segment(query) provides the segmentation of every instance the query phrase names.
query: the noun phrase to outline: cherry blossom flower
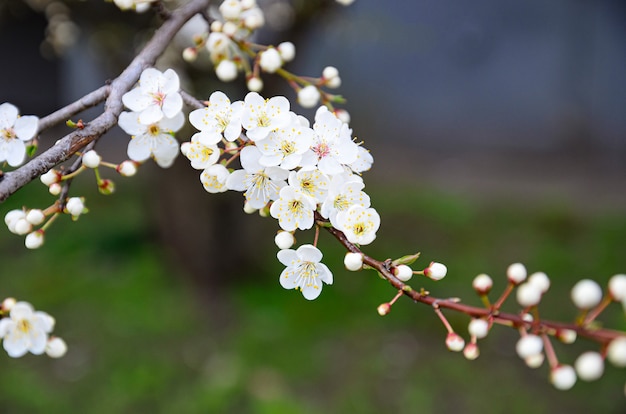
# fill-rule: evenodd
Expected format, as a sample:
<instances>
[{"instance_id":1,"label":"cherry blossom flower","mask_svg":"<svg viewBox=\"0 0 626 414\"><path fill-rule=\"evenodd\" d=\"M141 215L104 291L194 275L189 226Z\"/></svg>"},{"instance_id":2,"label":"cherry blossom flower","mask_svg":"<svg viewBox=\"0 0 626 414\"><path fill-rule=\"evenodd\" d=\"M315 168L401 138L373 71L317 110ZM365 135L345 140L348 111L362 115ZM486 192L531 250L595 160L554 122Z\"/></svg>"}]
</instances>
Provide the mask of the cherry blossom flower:
<instances>
[{"instance_id":1,"label":"cherry blossom flower","mask_svg":"<svg viewBox=\"0 0 626 414\"><path fill-rule=\"evenodd\" d=\"M249 92L244 99L244 107L242 115L242 125L247 131L247 137L254 141L260 140L267 137L271 131L287 127L290 123L292 119L289 111L290 107L289 101L284 96L278 96L265 100L257 92Z\"/></svg>"},{"instance_id":2,"label":"cherry blossom flower","mask_svg":"<svg viewBox=\"0 0 626 414\"><path fill-rule=\"evenodd\" d=\"M313 300L320 295L324 283L329 284L333 284L333 276L327 266L320 262L323 256L320 250L314 246L308 244L300 246L297 250L289 249L282 250L278 252L277 256L280 262L287 267L282 271L279 279L282 286L286 289L300 289L304 297L308 300Z\"/></svg>"},{"instance_id":3,"label":"cherry blossom flower","mask_svg":"<svg viewBox=\"0 0 626 414\"><path fill-rule=\"evenodd\" d=\"M262 165L269 166L279 166L287 170L291 170L299 166L302 159L302 155L309 150L314 138L314 133L312 129L299 123L294 113L292 123L288 126L269 133L268 137L256 141L256 145L263 155L259 161Z\"/></svg>"},{"instance_id":4,"label":"cherry blossom flower","mask_svg":"<svg viewBox=\"0 0 626 414\"><path fill-rule=\"evenodd\" d=\"M191 163L191 167L195 169L205 169L215 164L218 160L220 156L220 150L218 146L214 144L206 144L205 136L197 135L193 135L191 142L186 142L181 145L181 151L185 157L189 159Z\"/></svg>"},{"instance_id":5,"label":"cherry blossom flower","mask_svg":"<svg viewBox=\"0 0 626 414\"><path fill-rule=\"evenodd\" d=\"M279 220L279 224L282 229L288 231L292 231L297 228L303 230L311 228L314 222L314 212L316 205L311 197L291 186L285 186L280 191L280 198L272 204L270 208L270 212L271 216Z\"/></svg>"},{"instance_id":6,"label":"cherry blossom flower","mask_svg":"<svg viewBox=\"0 0 626 414\"><path fill-rule=\"evenodd\" d=\"M180 112L172 118L163 118L159 121L155 123L147 125L140 122L140 115L136 113L126 112L122 112L119 117L118 124L125 132L132 136L127 149L127 153L130 159L137 162L141 162L145 161L152 156L160 167L167 168L172 165L179 152L179 145L176 139L171 134L177 131L184 125L184 115Z\"/></svg>"},{"instance_id":7,"label":"cherry blossom flower","mask_svg":"<svg viewBox=\"0 0 626 414\"><path fill-rule=\"evenodd\" d=\"M218 193L227 191L226 182L230 174L227 168L220 164L215 164L210 166L203 171L200 176L200 180L205 190L210 193Z\"/></svg>"},{"instance_id":8,"label":"cherry blossom flower","mask_svg":"<svg viewBox=\"0 0 626 414\"><path fill-rule=\"evenodd\" d=\"M189 115L189 120L192 125L200 131L193 136L202 136L202 141L206 144L217 144L224 138L228 141L234 141L239 138L242 131L240 118L243 107L243 101L231 103L228 97L223 92L217 91L211 94L207 107L192 111Z\"/></svg>"},{"instance_id":9,"label":"cherry blossom flower","mask_svg":"<svg viewBox=\"0 0 626 414\"><path fill-rule=\"evenodd\" d=\"M181 112L183 104L182 97L178 92L180 87L178 75L172 69L168 69L163 73L154 68L148 68L142 72L139 81L139 86L124 94L122 98L124 105L133 111L139 113L138 119L140 124L149 125L159 122L163 118L174 118Z\"/></svg>"},{"instance_id":10,"label":"cherry blossom flower","mask_svg":"<svg viewBox=\"0 0 626 414\"><path fill-rule=\"evenodd\" d=\"M361 178L355 175L350 175L342 174L333 176L331 180L327 196L323 202L320 211L321 215L325 218L329 219L333 226L338 227L336 219L337 214L342 211L347 211L353 205L359 205L365 208L370 207L370 199L368 195L362 191L364 184Z\"/></svg>"},{"instance_id":11,"label":"cherry blossom flower","mask_svg":"<svg viewBox=\"0 0 626 414\"><path fill-rule=\"evenodd\" d=\"M25 142L33 139L37 132L38 126L38 118L35 116L20 116L17 108L13 105L9 103L4 103L0 105L0 163L6 162L13 167L18 166L23 163L26 155L26 147Z\"/></svg>"},{"instance_id":12,"label":"cherry blossom flower","mask_svg":"<svg viewBox=\"0 0 626 414\"><path fill-rule=\"evenodd\" d=\"M238 191L245 191L244 195L250 207L254 209L261 209L271 200L277 200L279 196L279 190L286 185L285 179L287 179L289 172L279 167L264 167L259 162L261 154L258 148L254 146L247 146L240 152L240 158L243 169L232 172L226 182L227 189Z\"/></svg>"},{"instance_id":13,"label":"cherry blossom flower","mask_svg":"<svg viewBox=\"0 0 626 414\"><path fill-rule=\"evenodd\" d=\"M348 240L352 243L364 245L371 243L376 237L376 232L380 225L380 217L374 208L365 208L359 205L353 205L346 211L339 212L336 218L337 228L344 232Z\"/></svg>"},{"instance_id":14,"label":"cherry blossom flower","mask_svg":"<svg viewBox=\"0 0 626 414\"><path fill-rule=\"evenodd\" d=\"M11 309L9 318L3 318L0 322L0 337L3 338L3 346L9 356L15 358L23 356L28 352L38 355L43 354L46 348L48 338L48 334L52 331L55 322L53 318L45 312L35 311L30 303L24 302L17 302Z\"/></svg>"}]
</instances>

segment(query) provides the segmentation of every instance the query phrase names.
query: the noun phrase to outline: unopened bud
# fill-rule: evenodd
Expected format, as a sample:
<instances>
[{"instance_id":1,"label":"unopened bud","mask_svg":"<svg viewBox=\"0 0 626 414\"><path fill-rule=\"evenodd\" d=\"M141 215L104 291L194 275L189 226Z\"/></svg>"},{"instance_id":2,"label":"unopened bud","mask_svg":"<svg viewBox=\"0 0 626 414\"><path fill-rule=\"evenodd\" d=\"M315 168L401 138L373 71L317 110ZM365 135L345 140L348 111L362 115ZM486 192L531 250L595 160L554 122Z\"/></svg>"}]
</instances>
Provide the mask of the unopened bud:
<instances>
[{"instance_id":1,"label":"unopened bud","mask_svg":"<svg viewBox=\"0 0 626 414\"><path fill-rule=\"evenodd\" d=\"M357 271L361 269L363 265L363 254L361 253L348 252L344 257L344 264L347 270L353 271Z\"/></svg>"},{"instance_id":2,"label":"unopened bud","mask_svg":"<svg viewBox=\"0 0 626 414\"><path fill-rule=\"evenodd\" d=\"M45 352L48 356L54 358L59 358L65 355L67 351L67 345L63 339L58 337L50 337L46 345Z\"/></svg>"},{"instance_id":3,"label":"unopened bud","mask_svg":"<svg viewBox=\"0 0 626 414\"><path fill-rule=\"evenodd\" d=\"M110 195L114 193L115 191L115 184L112 180L108 179L103 179L105 180L102 180L98 187L99 188L99 192L104 195Z\"/></svg>"},{"instance_id":4,"label":"unopened bud","mask_svg":"<svg viewBox=\"0 0 626 414\"><path fill-rule=\"evenodd\" d=\"M409 266L402 264L393 268L393 273L395 277L401 281L405 282L410 280L413 275L413 271Z\"/></svg>"},{"instance_id":5,"label":"unopened bud","mask_svg":"<svg viewBox=\"0 0 626 414\"><path fill-rule=\"evenodd\" d=\"M516 346L516 351L520 358L525 359L528 357L542 352L543 348L543 341L538 335L528 334L523 336L517 341Z\"/></svg>"},{"instance_id":6,"label":"unopened bud","mask_svg":"<svg viewBox=\"0 0 626 414\"><path fill-rule=\"evenodd\" d=\"M40 229L30 233L26 236L25 241L25 247L29 249L36 249L42 246L44 242L44 231Z\"/></svg>"},{"instance_id":7,"label":"unopened bud","mask_svg":"<svg viewBox=\"0 0 626 414\"><path fill-rule=\"evenodd\" d=\"M575 383L577 378L574 368L569 365L560 365L551 370L550 380L555 387L560 390L567 390L572 388Z\"/></svg>"},{"instance_id":8,"label":"unopened bud","mask_svg":"<svg viewBox=\"0 0 626 414\"><path fill-rule=\"evenodd\" d=\"M575 342L577 338L577 334L576 331L569 329L561 329L557 331L556 336L557 339L566 344L571 344Z\"/></svg>"},{"instance_id":9,"label":"unopened bud","mask_svg":"<svg viewBox=\"0 0 626 414\"><path fill-rule=\"evenodd\" d=\"M463 350L463 353L466 359L470 360L474 360L477 359L480 354L479 349L476 343L471 342L467 344Z\"/></svg>"},{"instance_id":10,"label":"unopened bud","mask_svg":"<svg viewBox=\"0 0 626 414\"><path fill-rule=\"evenodd\" d=\"M121 175L126 177L130 177L135 175L137 171L137 165L134 161L126 160L121 163L116 167L116 171Z\"/></svg>"},{"instance_id":11,"label":"unopened bud","mask_svg":"<svg viewBox=\"0 0 626 414\"><path fill-rule=\"evenodd\" d=\"M10 297L3 299L1 306L3 312L9 312L17 302L15 298Z\"/></svg>"},{"instance_id":12,"label":"unopened bud","mask_svg":"<svg viewBox=\"0 0 626 414\"><path fill-rule=\"evenodd\" d=\"M518 303L523 307L527 307L536 306L540 301L542 296L542 292L536 285L529 283L523 283L517 287L517 291L516 296Z\"/></svg>"},{"instance_id":13,"label":"unopened bud","mask_svg":"<svg viewBox=\"0 0 626 414\"><path fill-rule=\"evenodd\" d=\"M622 336L615 339L610 342L607 348L607 358L611 363L617 367L623 368L626 367L626 336Z\"/></svg>"},{"instance_id":14,"label":"unopened bud","mask_svg":"<svg viewBox=\"0 0 626 414\"><path fill-rule=\"evenodd\" d=\"M384 303L380 305L379 305L377 309L378 312L380 316L384 316L390 313L391 307L392 306L388 303Z\"/></svg>"},{"instance_id":15,"label":"unopened bud","mask_svg":"<svg viewBox=\"0 0 626 414\"><path fill-rule=\"evenodd\" d=\"M489 324L486 320L482 319L478 319L474 318L470 322L468 326L468 330L471 335L479 339L486 337L489 331Z\"/></svg>"},{"instance_id":16,"label":"unopened bud","mask_svg":"<svg viewBox=\"0 0 626 414\"><path fill-rule=\"evenodd\" d=\"M26 215L26 220L30 223L35 226L40 224L45 220L45 216L42 210L38 209L30 209Z\"/></svg>"},{"instance_id":17,"label":"unopened bud","mask_svg":"<svg viewBox=\"0 0 626 414\"><path fill-rule=\"evenodd\" d=\"M53 183L49 186L49 193L56 196L57 195L61 194L62 186L57 182Z\"/></svg>"},{"instance_id":18,"label":"unopened bud","mask_svg":"<svg viewBox=\"0 0 626 414\"><path fill-rule=\"evenodd\" d=\"M56 170L52 169L40 176L40 181L47 186L50 186L51 184L59 182L61 178L61 173Z\"/></svg>"},{"instance_id":19,"label":"unopened bud","mask_svg":"<svg viewBox=\"0 0 626 414\"><path fill-rule=\"evenodd\" d=\"M486 274L480 274L475 277L472 283L473 288L481 295L485 295L489 293L493 286L493 282L491 278Z\"/></svg>"},{"instance_id":20,"label":"unopened bud","mask_svg":"<svg viewBox=\"0 0 626 414\"><path fill-rule=\"evenodd\" d=\"M253 92L260 92L263 88L263 82L260 77L253 76L248 79L247 84L248 89Z\"/></svg>"},{"instance_id":21,"label":"unopened bud","mask_svg":"<svg viewBox=\"0 0 626 414\"><path fill-rule=\"evenodd\" d=\"M197 49L194 47L188 47L183 50L182 56L185 61L190 63L195 61L197 59L198 53Z\"/></svg>"},{"instance_id":22,"label":"unopened bud","mask_svg":"<svg viewBox=\"0 0 626 414\"><path fill-rule=\"evenodd\" d=\"M536 354L530 355L525 358L524 359L525 364L530 368L534 368L532 369L538 368L542 365L545 359L545 357L543 353L540 353Z\"/></svg>"},{"instance_id":23,"label":"unopened bud","mask_svg":"<svg viewBox=\"0 0 626 414\"><path fill-rule=\"evenodd\" d=\"M85 167L90 168L97 168L100 164L101 160L101 156L94 150L90 150L83 154L82 159L82 163Z\"/></svg>"},{"instance_id":24,"label":"unopened bud","mask_svg":"<svg viewBox=\"0 0 626 414\"><path fill-rule=\"evenodd\" d=\"M626 274L618 274L611 277L609 281L608 287L612 300L620 302L626 300Z\"/></svg>"},{"instance_id":25,"label":"unopened bud","mask_svg":"<svg viewBox=\"0 0 626 414\"><path fill-rule=\"evenodd\" d=\"M510 265L507 269L507 277L510 282L516 285L520 284L525 280L527 276L527 272L525 266L520 263L515 263Z\"/></svg>"},{"instance_id":26,"label":"unopened bud","mask_svg":"<svg viewBox=\"0 0 626 414\"><path fill-rule=\"evenodd\" d=\"M449 332L446 338L446 345L449 350L455 352L459 352L463 350L465 345L465 342L463 338L459 335L454 332Z\"/></svg>"},{"instance_id":27,"label":"unopened bud","mask_svg":"<svg viewBox=\"0 0 626 414\"><path fill-rule=\"evenodd\" d=\"M593 307L599 304L602 298L602 290L598 283L589 279L583 279L576 283L572 289L571 294L571 298L576 307L583 310L591 309Z\"/></svg>"},{"instance_id":28,"label":"unopened bud","mask_svg":"<svg viewBox=\"0 0 626 414\"><path fill-rule=\"evenodd\" d=\"M433 280L437 281L442 279L446 276L447 272L447 267L443 264L436 262L431 262L429 266L424 270L424 275L428 277Z\"/></svg>"},{"instance_id":29,"label":"unopened bud","mask_svg":"<svg viewBox=\"0 0 626 414\"><path fill-rule=\"evenodd\" d=\"M589 351L580 355L576 360L574 366L579 378L585 381L593 381L599 379L603 375L604 369L604 361L602 357L598 352Z\"/></svg>"},{"instance_id":30,"label":"unopened bud","mask_svg":"<svg viewBox=\"0 0 626 414\"><path fill-rule=\"evenodd\" d=\"M279 231L276 235L274 240L276 245L280 249L288 249L292 247L295 242L295 239L292 233L287 231Z\"/></svg>"}]
</instances>

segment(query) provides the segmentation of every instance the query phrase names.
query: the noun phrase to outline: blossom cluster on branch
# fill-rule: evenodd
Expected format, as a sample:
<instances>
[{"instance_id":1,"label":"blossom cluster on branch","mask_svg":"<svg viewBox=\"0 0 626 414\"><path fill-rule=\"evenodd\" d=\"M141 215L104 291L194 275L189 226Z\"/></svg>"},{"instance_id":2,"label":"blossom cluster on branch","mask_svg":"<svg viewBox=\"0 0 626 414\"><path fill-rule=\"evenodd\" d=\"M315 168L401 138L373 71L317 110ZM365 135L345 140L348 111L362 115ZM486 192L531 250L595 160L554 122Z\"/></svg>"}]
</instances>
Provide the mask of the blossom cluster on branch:
<instances>
[{"instance_id":1,"label":"blossom cluster on branch","mask_svg":"<svg viewBox=\"0 0 626 414\"><path fill-rule=\"evenodd\" d=\"M447 266L434 260L420 270L412 268L420 253L380 261L365 254L361 247L373 243L382 221L366 192L362 173L372 168L373 156L353 135L348 112L334 105L345 102L341 96L327 92L342 85L338 69L328 65L319 77L300 76L286 70L284 65L295 58L295 45L289 41L274 45L260 45L251 40L255 31L264 25L264 14L254 0L226 0L216 8L209 8L210 0L192 0L169 12L159 0L113 0L121 9L145 12L153 6L165 20L149 42L117 79L41 120L33 116L18 116L18 109L8 103L0 104L0 161L16 168L35 152L37 133L63 120L74 131L23 166L0 176L0 201L5 199L37 176L56 200L49 207L15 209L4 214L8 231L24 237L27 249L41 248L47 228L63 214L76 220L87 211L85 195L70 195L72 181L87 171L93 171L99 193L109 195L115 192L114 180L100 176L105 167L124 177L134 176L141 165L152 159L162 168L169 168L181 152L198 172L200 184L210 194L230 190L244 193L243 211L276 219L279 229L273 239L279 250L277 258L285 267L278 278L282 288L300 291L308 301L318 298L324 284L333 284L333 271L322 262L323 254L317 243L320 230L329 231L347 251L343 262L349 271L374 270L396 290L394 297L376 308L381 316L389 314L395 302L404 296L432 307L448 332L444 341L450 351L462 351L467 360L479 357L478 340L485 338L496 323L519 331L516 352L533 369L549 361L551 382L559 389L570 389L578 379L595 380L603 374L605 358L618 367L626 367L626 333L595 326L598 316L613 302L626 306L626 275L613 275L604 295L598 283L585 279L572 288L571 299L581 312L571 324L541 319L538 306L551 285L548 276L540 271L529 275L522 264L512 264L507 270L507 286L494 303L488 297L494 282L485 273L474 278L473 287L483 302L482 308L463 304L459 298L437 298L423 288L415 288L408 283L419 284L418 275L437 281L447 276ZM159 70L153 66L175 35L191 19L199 19L204 23L193 39L194 46L180 52L183 59L190 62L206 51L220 81L234 81L243 71L249 92L240 100L232 100L222 91L213 91L207 101L198 100L182 90L179 76L173 69ZM18 357L28 353L62 356L67 347L61 339L49 336L55 320L43 312L35 312L30 304L7 299L0 310L0 337L9 356ZM130 137L127 148L128 159L116 163L104 161L94 146L117 123ZM309 109L318 106L312 122L294 111L287 96L262 97L263 76L280 76L293 88L298 104ZM583 353L572 366L558 361L550 338L571 344L579 335L596 342L598 349ZM458 311L470 317L468 342L449 325L443 311ZM66 120L105 100L104 114L89 122ZM297 231L314 231L313 242L295 247ZM507 315L500 308L514 294L521 311ZM180 141L175 137L187 120L198 131ZM57 166L74 157L72 165Z\"/></svg>"}]
</instances>

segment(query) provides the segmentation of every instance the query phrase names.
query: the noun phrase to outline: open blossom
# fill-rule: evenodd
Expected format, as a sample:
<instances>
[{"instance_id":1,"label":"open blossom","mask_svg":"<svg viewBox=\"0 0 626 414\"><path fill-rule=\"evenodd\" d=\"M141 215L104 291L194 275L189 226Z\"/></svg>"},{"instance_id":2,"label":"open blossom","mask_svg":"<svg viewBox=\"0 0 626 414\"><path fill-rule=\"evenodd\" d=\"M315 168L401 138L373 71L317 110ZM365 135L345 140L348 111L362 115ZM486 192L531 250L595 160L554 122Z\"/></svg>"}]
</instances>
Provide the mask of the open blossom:
<instances>
[{"instance_id":1,"label":"open blossom","mask_svg":"<svg viewBox=\"0 0 626 414\"><path fill-rule=\"evenodd\" d=\"M244 107L242 115L242 125L247 131L247 137L254 141L259 140L267 137L271 131L274 131L280 128L284 128L290 124L291 120L289 100L282 96L278 96L265 100L257 92L249 92L244 99Z\"/></svg>"},{"instance_id":2,"label":"open blossom","mask_svg":"<svg viewBox=\"0 0 626 414\"><path fill-rule=\"evenodd\" d=\"M215 164L218 160L220 156L220 148L215 144L208 144L204 138L206 137L204 136L196 134L192 137L191 142L186 142L181 145L181 151L185 157L189 159L191 163L191 167L195 169L205 169Z\"/></svg>"},{"instance_id":3,"label":"open blossom","mask_svg":"<svg viewBox=\"0 0 626 414\"><path fill-rule=\"evenodd\" d=\"M38 355L43 354L46 348L48 337L54 326L54 320L51 316L44 312L34 310L32 306L26 302L18 302L11 308L10 317L0 319L0 337L3 338L3 347L11 357L15 358L23 356L28 352Z\"/></svg>"},{"instance_id":4,"label":"open blossom","mask_svg":"<svg viewBox=\"0 0 626 414\"><path fill-rule=\"evenodd\" d=\"M307 196L309 196L315 205L324 201L326 198L330 181L327 176L317 169L307 170L302 169L298 171L291 171L288 180L290 186L297 189Z\"/></svg>"},{"instance_id":5,"label":"open blossom","mask_svg":"<svg viewBox=\"0 0 626 414\"><path fill-rule=\"evenodd\" d=\"M138 119L140 124L149 125L159 122L163 118L173 118L181 112L183 104L182 98L179 92L180 87L178 75L172 69L168 69L163 73L156 69L152 68L148 68L142 72L139 81L139 86L124 94L122 98L124 105L133 111L139 113Z\"/></svg>"},{"instance_id":6,"label":"open blossom","mask_svg":"<svg viewBox=\"0 0 626 414\"><path fill-rule=\"evenodd\" d=\"M199 130L194 136L202 137L202 141L206 144L217 144L224 138L228 141L235 141L240 135L242 130L240 118L243 107L243 101L231 103L228 97L223 92L217 91L210 95L207 107L192 111L189 115L189 120L192 125Z\"/></svg>"},{"instance_id":7,"label":"open blossom","mask_svg":"<svg viewBox=\"0 0 626 414\"><path fill-rule=\"evenodd\" d=\"M147 125L140 122L138 113L122 112L119 117L118 124L125 132L132 136L127 149L127 153L130 159L137 162L143 162L152 156L160 167L167 168L172 165L179 152L179 147L178 142L171 134L177 131L184 125L184 115L180 112L172 118L163 118L159 121L155 123Z\"/></svg>"},{"instance_id":8,"label":"open blossom","mask_svg":"<svg viewBox=\"0 0 626 414\"><path fill-rule=\"evenodd\" d=\"M25 142L34 138L38 128L38 118L35 116L20 116L17 108L13 105L9 103L4 103L0 105L0 163L5 162L14 167L23 163L26 155L26 147Z\"/></svg>"},{"instance_id":9,"label":"open blossom","mask_svg":"<svg viewBox=\"0 0 626 414\"><path fill-rule=\"evenodd\" d=\"M338 227L336 219L338 212L347 211L352 205L359 205L365 208L370 207L370 197L363 191L364 185L362 178L355 175L340 174L332 177L327 196L323 202L320 212L324 218L328 218L334 227Z\"/></svg>"},{"instance_id":10,"label":"open blossom","mask_svg":"<svg viewBox=\"0 0 626 414\"><path fill-rule=\"evenodd\" d=\"M287 170L291 170L299 166L301 162L303 154L308 151L313 141L314 133L312 129L299 123L294 113L291 124L285 127L269 133L267 137L256 141L256 145L263 154L259 161L262 165L269 166L279 166Z\"/></svg>"},{"instance_id":11,"label":"open blossom","mask_svg":"<svg viewBox=\"0 0 626 414\"><path fill-rule=\"evenodd\" d=\"M297 228L303 230L311 228L314 222L314 212L316 205L314 201L307 195L291 186L285 186L280 191L280 195L278 200L274 202L270 208L270 214L275 218L279 220L279 224L282 229L288 231L293 231Z\"/></svg>"},{"instance_id":12,"label":"open blossom","mask_svg":"<svg viewBox=\"0 0 626 414\"><path fill-rule=\"evenodd\" d=\"M269 201L278 199L280 189L285 185L289 172L279 167L264 167L259 162L261 154L257 147L253 146L247 146L240 152L240 158L243 169L232 172L226 182L227 188L237 191L243 191L249 206L255 209L262 209Z\"/></svg>"},{"instance_id":13,"label":"open blossom","mask_svg":"<svg viewBox=\"0 0 626 414\"><path fill-rule=\"evenodd\" d=\"M207 168L202 172L200 176L200 180L205 190L210 193L217 193L223 192L227 191L226 182L230 174L227 168L220 164L214 164Z\"/></svg>"},{"instance_id":14,"label":"open blossom","mask_svg":"<svg viewBox=\"0 0 626 414\"><path fill-rule=\"evenodd\" d=\"M280 276L280 283L286 289L300 289L304 297L309 300L317 298L320 294L324 283L329 284L333 284L333 276L327 266L320 262L323 256L320 250L314 246L309 244L300 246L297 250L287 249L279 251L277 255L280 262L286 266Z\"/></svg>"},{"instance_id":15,"label":"open blossom","mask_svg":"<svg viewBox=\"0 0 626 414\"><path fill-rule=\"evenodd\" d=\"M374 208L365 208L359 205L353 205L346 211L338 212L336 219L338 225L337 228L344 232L348 240L352 243L364 245L371 243L375 239L377 231L380 225L380 217Z\"/></svg>"}]
</instances>

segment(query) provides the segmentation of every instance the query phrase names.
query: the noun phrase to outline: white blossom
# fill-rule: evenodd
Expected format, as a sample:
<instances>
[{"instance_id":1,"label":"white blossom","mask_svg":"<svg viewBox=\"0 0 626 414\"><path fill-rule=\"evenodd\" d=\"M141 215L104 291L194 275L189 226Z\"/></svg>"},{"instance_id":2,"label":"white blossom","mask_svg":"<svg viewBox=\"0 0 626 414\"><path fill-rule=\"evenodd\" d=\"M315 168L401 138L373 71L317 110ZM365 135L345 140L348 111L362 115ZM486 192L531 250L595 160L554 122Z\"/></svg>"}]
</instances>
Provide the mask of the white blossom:
<instances>
[{"instance_id":1,"label":"white blossom","mask_svg":"<svg viewBox=\"0 0 626 414\"><path fill-rule=\"evenodd\" d=\"M278 129L287 127L291 122L290 107L289 102L284 96L278 96L265 100L257 92L249 92L244 99L244 107L241 119L242 125L247 131L247 137L254 141L260 140L268 136L270 132Z\"/></svg>"},{"instance_id":2,"label":"white blossom","mask_svg":"<svg viewBox=\"0 0 626 414\"><path fill-rule=\"evenodd\" d=\"M203 171L200 176L200 180L205 190L210 193L217 193L224 192L228 189L226 186L226 182L230 174L227 168L220 164L215 164L210 166Z\"/></svg>"},{"instance_id":3,"label":"white blossom","mask_svg":"<svg viewBox=\"0 0 626 414\"><path fill-rule=\"evenodd\" d=\"M299 166L301 162L303 154L308 150L313 141L314 133L312 129L302 125L295 120L289 125L271 132L265 138L257 140L255 143L263 155L258 161L265 166L279 166L287 170L291 170Z\"/></svg>"},{"instance_id":4,"label":"white blossom","mask_svg":"<svg viewBox=\"0 0 626 414\"><path fill-rule=\"evenodd\" d=\"M355 175L339 174L332 177L329 185L327 196L323 202L320 211L321 215L325 218L329 219L331 223L334 227L338 227L336 217L339 212L346 211L353 205L359 205L365 208L370 207L370 198L366 193L362 191L364 184L362 179Z\"/></svg>"},{"instance_id":5,"label":"white blossom","mask_svg":"<svg viewBox=\"0 0 626 414\"><path fill-rule=\"evenodd\" d=\"M279 199L272 203L270 210L271 216L279 220L279 224L282 229L288 231L293 231L296 229L304 230L312 227L314 222L314 211L316 206L310 197L292 186L285 186L280 191Z\"/></svg>"},{"instance_id":6,"label":"white blossom","mask_svg":"<svg viewBox=\"0 0 626 414\"><path fill-rule=\"evenodd\" d=\"M338 212L336 219L339 230L343 231L347 239L352 243L364 245L371 243L375 239L377 231L380 225L380 217L374 208L365 208L359 205L353 205L346 211Z\"/></svg>"},{"instance_id":7,"label":"white blossom","mask_svg":"<svg viewBox=\"0 0 626 414\"><path fill-rule=\"evenodd\" d=\"M323 256L320 250L314 246L308 244L300 246L297 250L287 249L279 251L277 255L280 262L287 267L282 272L280 276L280 283L286 289L300 289L304 297L309 300L317 298L321 292L324 283L329 284L333 284L333 276L327 266L320 262Z\"/></svg>"},{"instance_id":8,"label":"white blossom","mask_svg":"<svg viewBox=\"0 0 626 414\"><path fill-rule=\"evenodd\" d=\"M26 148L25 141L29 141L35 137L38 127L38 118L35 116L20 116L17 108L13 105L9 103L4 103L0 105L0 163L6 162L13 167L21 165L26 157Z\"/></svg>"},{"instance_id":9,"label":"white blossom","mask_svg":"<svg viewBox=\"0 0 626 414\"><path fill-rule=\"evenodd\" d=\"M65 208L67 212L74 218L78 217L85 212L85 207L83 199L79 197L72 197L67 200Z\"/></svg>"},{"instance_id":10,"label":"white blossom","mask_svg":"<svg viewBox=\"0 0 626 414\"><path fill-rule=\"evenodd\" d=\"M42 230L38 230L28 234L25 239L25 247L29 249L36 249L42 246L44 242L44 233Z\"/></svg>"},{"instance_id":11,"label":"white blossom","mask_svg":"<svg viewBox=\"0 0 626 414\"><path fill-rule=\"evenodd\" d=\"M288 184L302 192L304 194L310 197L315 205L322 202L326 199L329 186L329 180L327 176L317 169L307 170L302 169L298 171L291 171L288 180Z\"/></svg>"},{"instance_id":12,"label":"white blossom","mask_svg":"<svg viewBox=\"0 0 626 414\"><path fill-rule=\"evenodd\" d=\"M196 134L192 137L191 142L186 142L181 145L181 151L185 157L189 159L191 163L191 167L195 169L206 169L213 165L218 161L221 154L219 147L215 144L208 144L204 138L204 136Z\"/></svg>"},{"instance_id":13,"label":"white blossom","mask_svg":"<svg viewBox=\"0 0 626 414\"><path fill-rule=\"evenodd\" d=\"M140 77L139 86L124 94L122 98L123 104L132 111L139 113L138 119L140 124L149 125L159 122L163 118L173 118L180 114L183 104L182 98L179 92L180 87L178 75L172 69L168 69L163 73L154 68L148 68L143 71Z\"/></svg>"},{"instance_id":14,"label":"white blossom","mask_svg":"<svg viewBox=\"0 0 626 414\"><path fill-rule=\"evenodd\" d=\"M18 302L12 307L9 318L0 319L0 335L3 339L3 346L9 356L15 358L20 357L29 352L39 355L44 353L48 337L54 326L54 320L51 316L44 312L34 310L32 306L26 302Z\"/></svg>"}]
</instances>

